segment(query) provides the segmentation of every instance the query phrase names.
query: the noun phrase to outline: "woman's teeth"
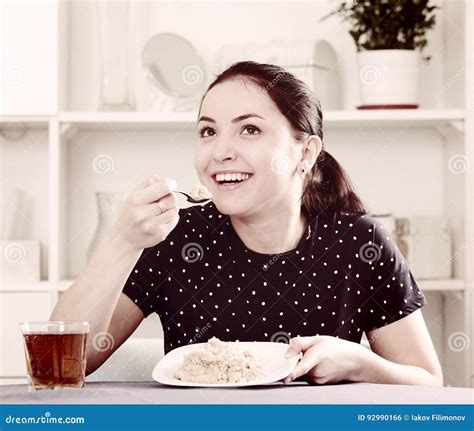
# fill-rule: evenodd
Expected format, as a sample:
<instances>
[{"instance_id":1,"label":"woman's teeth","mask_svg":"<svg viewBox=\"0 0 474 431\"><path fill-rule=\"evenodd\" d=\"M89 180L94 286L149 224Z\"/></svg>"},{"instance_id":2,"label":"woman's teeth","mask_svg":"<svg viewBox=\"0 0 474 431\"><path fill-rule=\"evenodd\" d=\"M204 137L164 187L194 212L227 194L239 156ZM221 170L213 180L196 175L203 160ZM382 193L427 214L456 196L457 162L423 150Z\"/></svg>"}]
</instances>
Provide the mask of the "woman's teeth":
<instances>
[{"instance_id":1,"label":"woman's teeth","mask_svg":"<svg viewBox=\"0 0 474 431\"><path fill-rule=\"evenodd\" d=\"M246 173L227 173L225 174L217 174L216 177L216 181L220 183L223 182L229 182L244 181L250 178L250 174Z\"/></svg>"}]
</instances>

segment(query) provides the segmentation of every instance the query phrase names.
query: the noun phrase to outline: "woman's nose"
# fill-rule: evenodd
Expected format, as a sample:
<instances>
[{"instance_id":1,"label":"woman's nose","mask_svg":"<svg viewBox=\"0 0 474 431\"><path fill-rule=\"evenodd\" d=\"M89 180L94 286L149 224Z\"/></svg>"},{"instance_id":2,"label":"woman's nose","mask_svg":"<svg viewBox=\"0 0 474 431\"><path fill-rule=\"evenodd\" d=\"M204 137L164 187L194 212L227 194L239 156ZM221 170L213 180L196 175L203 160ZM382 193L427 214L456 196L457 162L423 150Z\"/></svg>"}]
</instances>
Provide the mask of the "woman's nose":
<instances>
[{"instance_id":1,"label":"woman's nose","mask_svg":"<svg viewBox=\"0 0 474 431\"><path fill-rule=\"evenodd\" d=\"M215 146L214 148L213 157L216 162L220 162L228 160L231 160L235 158L235 150L234 152L233 147L231 144L228 140L220 140Z\"/></svg>"}]
</instances>

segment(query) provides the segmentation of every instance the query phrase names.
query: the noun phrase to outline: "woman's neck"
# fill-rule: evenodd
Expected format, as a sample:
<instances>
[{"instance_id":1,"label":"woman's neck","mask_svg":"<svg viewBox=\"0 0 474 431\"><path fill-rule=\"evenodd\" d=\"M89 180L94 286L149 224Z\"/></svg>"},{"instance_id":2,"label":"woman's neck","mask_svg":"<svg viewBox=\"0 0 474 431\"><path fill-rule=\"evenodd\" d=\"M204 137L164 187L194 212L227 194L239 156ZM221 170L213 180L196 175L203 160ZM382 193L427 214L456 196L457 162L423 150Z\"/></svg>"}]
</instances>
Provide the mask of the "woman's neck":
<instances>
[{"instance_id":1,"label":"woman's neck","mask_svg":"<svg viewBox=\"0 0 474 431\"><path fill-rule=\"evenodd\" d=\"M249 249L262 254L277 254L292 250L297 246L307 227L307 222L306 218L301 210L295 211L293 209L286 211L279 211L269 215L263 215L257 218L241 218L234 216L230 216L231 222L234 229L242 241Z\"/></svg>"}]
</instances>

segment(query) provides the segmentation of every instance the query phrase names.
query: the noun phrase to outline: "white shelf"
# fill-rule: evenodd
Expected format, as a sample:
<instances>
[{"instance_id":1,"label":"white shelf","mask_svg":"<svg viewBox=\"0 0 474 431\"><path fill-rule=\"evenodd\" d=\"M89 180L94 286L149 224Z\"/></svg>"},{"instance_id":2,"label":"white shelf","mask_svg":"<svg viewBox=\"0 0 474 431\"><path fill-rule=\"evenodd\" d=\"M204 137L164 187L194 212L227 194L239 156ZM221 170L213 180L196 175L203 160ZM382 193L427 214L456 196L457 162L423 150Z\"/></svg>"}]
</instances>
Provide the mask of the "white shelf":
<instances>
[{"instance_id":1,"label":"white shelf","mask_svg":"<svg viewBox=\"0 0 474 431\"><path fill-rule=\"evenodd\" d=\"M72 284L75 280L61 280L58 284L58 289L56 289L60 292L63 292L67 290Z\"/></svg>"},{"instance_id":2,"label":"white shelf","mask_svg":"<svg viewBox=\"0 0 474 431\"><path fill-rule=\"evenodd\" d=\"M65 111L56 116L37 116L25 115L0 116L0 127L19 127L24 125L28 128L46 127L51 119L56 119L62 124L84 129L137 128L150 128L195 127L197 120L197 112L174 112L169 113L151 112L77 112ZM326 127L335 128L368 127L372 128L383 127L441 127L452 126L462 131L466 112L460 109L435 110L421 109L409 110L362 110L324 111L324 123Z\"/></svg>"},{"instance_id":3,"label":"white shelf","mask_svg":"<svg viewBox=\"0 0 474 431\"><path fill-rule=\"evenodd\" d=\"M408 127L438 127L452 125L457 128L462 127L465 116L464 111L456 109L442 110L410 109L406 110L358 110L336 111L324 111L324 126L333 128L340 127L395 127L399 126ZM63 112L58 115L60 123L87 129L97 129L115 127L125 128L152 127L195 126L197 121L197 112L160 113L156 112Z\"/></svg>"},{"instance_id":4,"label":"white shelf","mask_svg":"<svg viewBox=\"0 0 474 431\"><path fill-rule=\"evenodd\" d=\"M45 129L48 127L48 123L51 117L47 116L21 115L0 115L0 130L5 129L19 129L23 128L30 129L36 129L38 128Z\"/></svg>"},{"instance_id":5,"label":"white shelf","mask_svg":"<svg viewBox=\"0 0 474 431\"><path fill-rule=\"evenodd\" d=\"M421 279L417 281L415 277L417 283L421 290L426 292L429 291L465 291L465 281L461 279L451 279L429 280L425 280Z\"/></svg>"},{"instance_id":6,"label":"white shelf","mask_svg":"<svg viewBox=\"0 0 474 431\"><path fill-rule=\"evenodd\" d=\"M43 123L47 123L51 117L52 116L42 115L0 115L0 123L19 122Z\"/></svg>"},{"instance_id":7,"label":"white shelf","mask_svg":"<svg viewBox=\"0 0 474 431\"><path fill-rule=\"evenodd\" d=\"M337 111L325 111L323 120L326 126L349 127L355 126L372 127L400 126L407 127L435 127L452 125L455 127L461 127L465 117L465 111L458 109L437 110L421 109L399 109L395 110L359 110Z\"/></svg>"},{"instance_id":8,"label":"white shelf","mask_svg":"<svg viewBox=\"0 0 474 431\"><path fill-rule=\"evenodd\" d=\"M89 129L96 129L120 127L121 128L147 128L185 126L192 126L196 125L197 117L197 113L193 112L165 113L155 112L63 112L59 114L59 122L80 128Z\"/></svg>"},{"instance_id":9,"label":"white shelf","mask_svg":"<svg viewBox=\"0 0 474 431\"><path fill-rule=\"evenodd\" d=\"M2 280L2 283L0 287L0 292L4 293L5 292L51 292L51 284L47 281L10 281Z\"/></svg>"}]
</instances>

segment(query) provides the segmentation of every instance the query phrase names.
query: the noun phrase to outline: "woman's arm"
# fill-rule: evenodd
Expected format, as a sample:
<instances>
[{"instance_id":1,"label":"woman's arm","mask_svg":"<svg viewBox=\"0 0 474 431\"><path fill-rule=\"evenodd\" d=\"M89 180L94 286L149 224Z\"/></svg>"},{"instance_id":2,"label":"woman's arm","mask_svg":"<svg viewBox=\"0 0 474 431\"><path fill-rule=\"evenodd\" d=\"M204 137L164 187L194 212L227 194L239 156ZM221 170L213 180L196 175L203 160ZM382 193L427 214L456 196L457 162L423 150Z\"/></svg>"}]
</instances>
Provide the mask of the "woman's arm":
<instances>
[{"instance_id":1,"label":"woman's arm","mask_svg":"<svg viewBox=\"0 0 474 431\"><path fill-rule=\"evenodd\" d=\"M128 337L143 319L144 315L136 304L125 298L119 301L123 287L144 249L152 247L165 239L178 223L179 215L176 197L171 191L176 187L175 183L154 176L147 179L128 195L121 208L118 218L113 227L99 245L86 268L68 290L62 294L51 315L49 320L77 320L90 322L90 330L87 340L86 353L89 372L94 370ZM112 345L105 353L102 344ZM96 338L99 333L100 339Z\"/></svg>"},{"instance_id":2,"label":"woman's arm","mask_svg":"<svg viewBox=\"0 0 474 431\"><path fill-rule=\"evenodd\" d=\"M90 262L75 282L62 294L51 315L49 320L66 320L89 321L90 325L86 349L88 374L102 364L105 360L120 344L116 340L123 337L118 333L109 332L109 324L120 297L121 289L140 255L141 251L132 248L127 244L122 242L119 236L112 232L104 238ZM108 332L103 339L104 343L112 341L109 349L105 352L100 349L94 348L94 343L102 341L95 339L96 334ZM143 312L140 319L136 317L125 320L131 326L124 332L131 333L143 319ZM134 304L132 305L137 309L133 316L139 316L140 309Z\"/></svg>"},{"instance_id":3,"label":"woman's arm","mask_svg":"<svg viewBox=\"0 0 474 431\"><path fill-rule=\"evenodd\" d=\"M332 336L295 337L291 339L286 358L303 353L302 357L291 374L282 380L287 383L301 376L311 384L322 384L346 381L394 384L437 386L443 386L443 378L441 368L420 310L418 310L403 318L369 333L369 338L373 351L371 351L360 344Z\"/></svg>"},{"instance_id":4,"label":"woman's arm","mask_svg":"<svg viewBox=\"0 0 474 431\"><path fill-rule=\"evenodd\" d=\"M372 351L367 350L360 358L360 366L356 373L356 380L375 383L389 383L415 385L443 386L443 376L441 367L420 309L416 311L397 321L368 333L367 335Z\"/></svg>"}]
</instances>

